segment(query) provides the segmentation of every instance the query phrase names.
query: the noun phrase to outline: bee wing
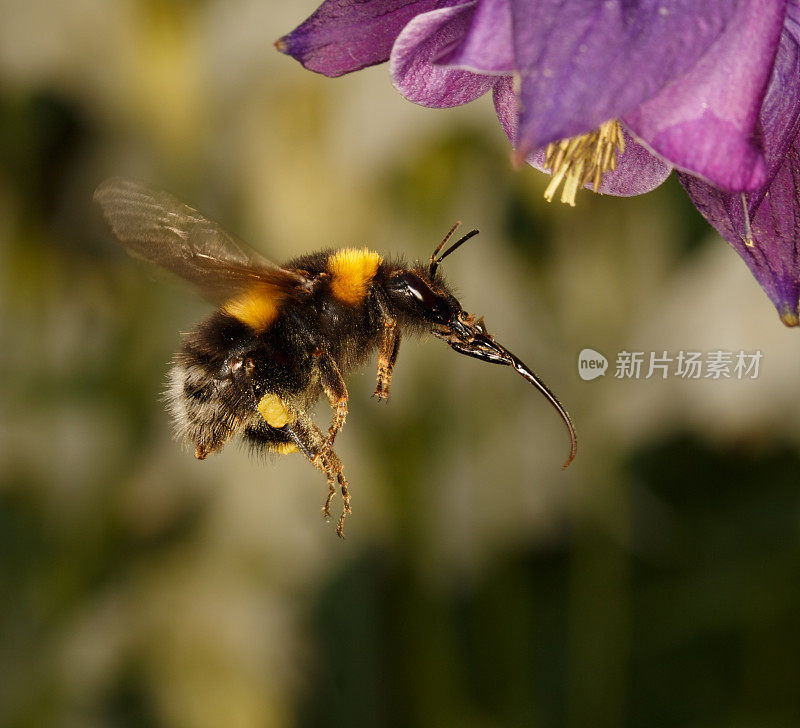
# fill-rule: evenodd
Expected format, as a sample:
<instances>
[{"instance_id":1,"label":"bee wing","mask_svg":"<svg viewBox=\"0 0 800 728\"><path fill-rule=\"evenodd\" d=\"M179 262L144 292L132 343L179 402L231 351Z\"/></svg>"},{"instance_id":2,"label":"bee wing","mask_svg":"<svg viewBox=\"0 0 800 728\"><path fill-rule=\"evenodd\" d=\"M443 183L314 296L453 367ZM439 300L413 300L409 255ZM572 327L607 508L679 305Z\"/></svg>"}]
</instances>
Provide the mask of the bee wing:
<instances>
[{"instance_id":1,"label":"bee wing","mask_svg":"<svg viewBox=\"0 0 800 728\"><path fill-rule=\"evenodd\" d=\"M257 285L268 285L288 295L308 288L313 280L302 272L279 266L252 252L246 252L241 245L219 225L165 191L151 190L134 181L122 178L112 178L102 183L95 192L94 196L114 234L131 254L156 264L196 285L202 293L216 302L224 301Z\"/></svg>"}]
</instances>

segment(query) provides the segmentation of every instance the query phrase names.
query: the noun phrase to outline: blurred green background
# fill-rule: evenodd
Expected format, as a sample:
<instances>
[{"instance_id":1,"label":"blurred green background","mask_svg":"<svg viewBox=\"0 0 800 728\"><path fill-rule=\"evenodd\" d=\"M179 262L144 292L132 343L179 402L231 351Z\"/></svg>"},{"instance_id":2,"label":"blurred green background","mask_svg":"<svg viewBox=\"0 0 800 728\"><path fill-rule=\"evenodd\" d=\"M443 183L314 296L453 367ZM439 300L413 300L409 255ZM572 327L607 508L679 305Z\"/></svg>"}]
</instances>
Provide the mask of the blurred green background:
<instances>
[{"instance_id":1,"label":"blurred green background","mask_svg":"<svg viewBox=\"0 0 800 728\"><path fill-rule=\"evenodd\" d=\"M541 200L546 177L529 168L515 171L489 98L449 112L415 108L393 91L385 65L334 81L314 75L274 50L271 43L314 10L315 1L3 0L0 33L0 725L9 727L556 726L782 727L800 725L800 345L736 255L708 229L673 179L652 194L626 201L581 193L576 210ZM538 371L568 406L579 430L580 454L567 472L559 470L568 448L562 424L540 396L511 371L458 356L436 341L404 342L388 406L373 401L374 369L350 377L350 418L337 443L351 483L354 511L343 543L318 514L327 489L319 474L298 456L261 461L235 445L202 463L173 441L159 397L170 357L185 332L210 309L189 290L133 260L112 240L90 200L100 180L120 173L178 193L277 261L328 245L358 245L425 258L454 219L483 233L444 265L467 310L485 314L491 332ZM757 380L614 379L617 351L762 350L761 372ZM577 376L577 353L592 346L611 360L608 375L587 383Z\"/></svg>"}]
</instances>

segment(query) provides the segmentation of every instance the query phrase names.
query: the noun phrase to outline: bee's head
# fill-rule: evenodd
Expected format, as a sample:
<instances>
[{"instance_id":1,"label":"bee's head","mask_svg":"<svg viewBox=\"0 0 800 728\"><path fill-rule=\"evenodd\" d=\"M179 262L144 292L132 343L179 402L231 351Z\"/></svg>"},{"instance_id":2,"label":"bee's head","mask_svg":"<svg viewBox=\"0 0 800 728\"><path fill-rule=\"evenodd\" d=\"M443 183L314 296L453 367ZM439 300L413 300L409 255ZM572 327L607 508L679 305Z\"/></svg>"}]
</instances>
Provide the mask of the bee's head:
<instances>
[{"instance_id":1,"label":"bee's head","mask_svg":"<svg viewBox=\"0 0 800 728\"><path fill-rule=\"evenodd\" d=\"M458 327L458 317L462 310L461 305L439 277L432 278L418 266L411 270L398 270L390 276L385 289L392 308L405 327L433 333L450 329L454 326Z\"/></svg>"},{"instance_id":2,"label":"bee's head","mask_svg":"<svg viewBox=\"0 0 800 728\"><path fill-rule=\"evenodd\" d=\"M570 456L563 467L567 466L574 458L577 446L574 428L568 414L556 397L528 366L497 342L487 331L482 317L478 318L465 311L437 274L437 267L442 260L479 231L474 230L461 238L440 255L438 254L458 226L458 222L450 231L431 256L428 269L418 266L411 270L398 270L388 280L387 291L394 309L398 314L415 328L423 327L436 337L442 339L458 352L487 362L510 366L541 391L559 413L567 426L571 442Z\"/></svg>"},{"instance_id":3,"label":"bee's head","mask_svg":"<svg viewBox=\"0 0 800 728\"><path fill-rule=\"evenodd\" d=\"M164 397L173 419L173 425L176 437L195 447L195 454L198 459L204 459L207 455L220 449L242 425L236 414L239 388L234 386L236 377L244 366L242 357L233 357L226 359L221 368L210 363L190 349L185 348L176 357L168 375L168 382Z\"/></svg>"},{"instance_id":4,"label":"bee's head","mask_svg":"<svg viewBox=\"0 0 800 728\"><path fill-rule=\"evenodd\" d=\"M460 330L467 335L461 322L463 311L460 304L437 273L437 268L442 260L465 242L478 233L476 229L461 238L442 254L440 252L460 223L456 223L437 247L431 257L428 265L416 264L410 270L402 268L391 274L386 286L386 291L393 309L407 328L431 332L435 334L447 331Z\"/></svg>"}]
</instances>

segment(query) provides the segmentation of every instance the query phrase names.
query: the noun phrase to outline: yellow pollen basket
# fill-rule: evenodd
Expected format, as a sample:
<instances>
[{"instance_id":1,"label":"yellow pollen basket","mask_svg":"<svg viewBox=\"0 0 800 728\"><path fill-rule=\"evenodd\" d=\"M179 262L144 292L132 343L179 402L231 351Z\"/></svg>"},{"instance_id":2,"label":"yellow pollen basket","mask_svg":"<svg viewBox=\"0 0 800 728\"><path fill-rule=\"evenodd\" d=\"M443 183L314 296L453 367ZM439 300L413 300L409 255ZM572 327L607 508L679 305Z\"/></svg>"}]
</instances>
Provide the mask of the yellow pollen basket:
<instances>
[{"instance_id":1,"label":"yellow pollen basket","mask_svg":"<svg viewBox=\"0 0 800 728\"><path fill-rule=\"evenodd\" d=\"M616 169L617 155L625 152L625 142L619 122L613 119L604 123L598 128L587 134L565 139L549 144L546 149L545 168L551 170L552 178L544 194L545 200L552 201L554 195L559 186L564 183L561 195L561 202L574 206L577 191L591 182L595 192L599 191L603 176L606 172Z\"/></svg>"},{"instance_id":2,"label":"yellow pollen basket","mask_svg":"<svg viewBox=\"0 0 800 728\"><path fill-rule=\"evenodd\" d=\"M356 305L363 300L382 260L379 254L365 247L361 249L342 249L332 253L328 260L328 270L331 275L331 293L337 299L349 305Z\"/></svg>"},{"instance_id":3,"label":"yellow pollen basket","mask_svg":"<svg viewBox=\"0 0 800 728\"><path fill-rule=\"evenodd\" d=\"M262 331L269 327L278 316L280 301L280 296L274 288L265 285L256 288L242 295L232 299L224 305L222 310L256 331Z\"/></svg>"},{"instance_id":4,"label":"yellow pollen basket","mask_svg":"<svg viewBox=\"0 0 800 728\"><path fill-rule=\"evenodd\" d=\"M292 421L291 413L287 407L279 397L272 393L266 393L260 400L257 407L259 412L267 423L269 425L276 428L280 428Z\"/></svg>"},{"instance_id":5,"label":"yellow pollen basket","mask_svg":"<svg viewBox=\"0 0 800 728\"><path fill-rule=\"evenodd\" d=\"M272 452L277 454L284 455L295 453L299 451L298 447L293 443L289 443L286 442L282 443L273 443L268 445L268 449Z\"/></svg>"}]
</instances>

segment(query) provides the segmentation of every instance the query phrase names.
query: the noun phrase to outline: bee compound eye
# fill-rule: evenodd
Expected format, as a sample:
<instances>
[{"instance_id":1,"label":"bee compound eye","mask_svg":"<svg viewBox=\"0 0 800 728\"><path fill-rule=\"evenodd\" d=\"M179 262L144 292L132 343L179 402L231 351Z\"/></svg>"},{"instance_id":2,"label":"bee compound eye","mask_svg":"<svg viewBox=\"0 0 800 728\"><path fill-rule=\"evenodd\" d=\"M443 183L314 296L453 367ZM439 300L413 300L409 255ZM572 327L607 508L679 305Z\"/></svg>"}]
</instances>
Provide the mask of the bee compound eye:
<instances>
[{"instance_id":1,"label":"bee compound eye","mask_svg":"<svg viewBox=\"0 0 800 728\"><path fill-rule=\"evenodd\" d=\"M394 289L402 293L410 299L414 301L428 320L445 324L451 315L451 306L445 297L434 292L426 282L412 272L405 272L395 278Z\"/></svg>"}]
</instances>

